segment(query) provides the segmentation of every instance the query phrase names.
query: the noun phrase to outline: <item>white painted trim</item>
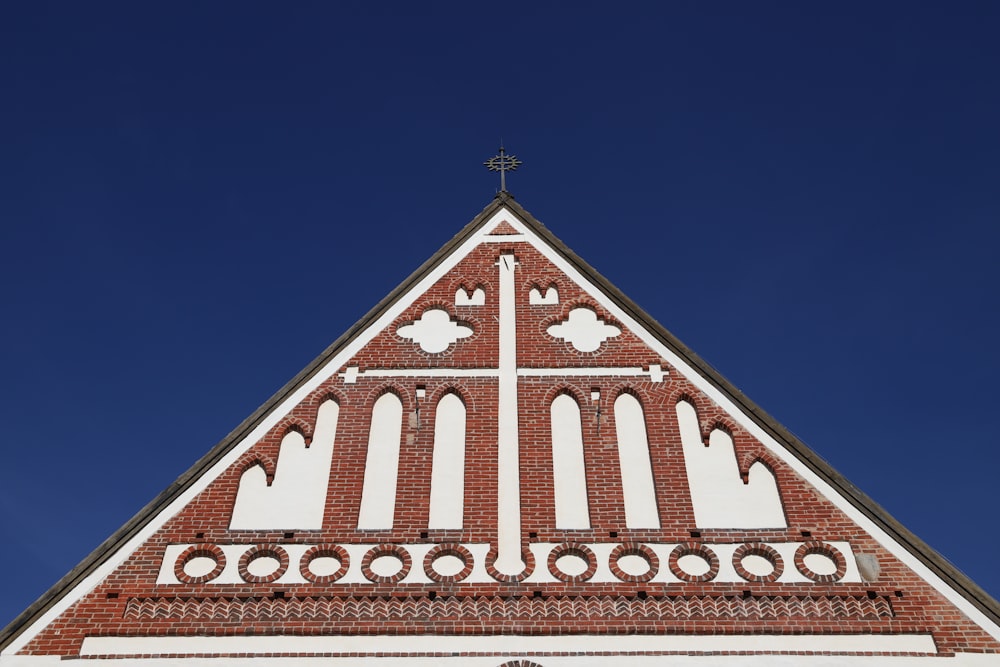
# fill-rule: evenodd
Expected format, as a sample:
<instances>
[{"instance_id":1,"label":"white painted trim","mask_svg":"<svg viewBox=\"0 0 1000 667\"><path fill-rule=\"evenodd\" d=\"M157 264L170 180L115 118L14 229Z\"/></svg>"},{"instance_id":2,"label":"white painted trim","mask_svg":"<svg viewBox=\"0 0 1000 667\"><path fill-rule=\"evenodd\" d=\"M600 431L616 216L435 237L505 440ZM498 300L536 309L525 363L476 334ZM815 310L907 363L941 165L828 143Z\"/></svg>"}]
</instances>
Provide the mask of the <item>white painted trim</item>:
<instances>
[{"instance_id":1,"label":"white painted trim","mask_svg":"<svg viewBox=\"0 0 1000 667\"><path fill-rule=\"evenodd\" d=\"M493 243L527 242L618 320L724 410L742 427L827 498L861 528L869 533L902 562L911 568L991 636L1000 642L1000 626L990 620L970 602L944 581L784 447L779 444L728 398L602 292L554 249L529 230L510 209L501 208L474 234L457 247L408 291L400 295L378 318L346 344L307 380L262 418L260 423L214 465L191 484L120 548L17 636L0 654L0 660L19 651L44 628L108 576L142 544L189 503L303 400L413 304L417 298L449 272L477 246L485 242ZM488 233L502 221L510 223L521 234L490 237Z\"/></svg>"},{"instance_id":2,"label":"white painted trim","mask_svg":"<svg viewBox=\"0 0 1000 667\"><path fill-rule=\"evenodd\" d=\"M395 654L461 652L465 654L516 652L551 652L580 655L597 652L654 652L781 651L820 652L890 652L937 653L936 646L931 634L880 635L876 634L759 635L576 635L530 636L517 635L454 636L428 634L424 635L344 636L298 636L294 635L205 637L117 637L97 636L84 638L80 656L120 655L247 654L344 653L390 655Z\"/></svg>"},{"instance_id":3,"label":"white painted trim","mask_svg":"<svg viewBox=\"0 0 1000 667\"><path fill-rule=\"evenodd\" d=\"M660 382L666 373L658 368L647 370L640 367L575 367L553 368L520 367L516 369L518 376L556 377L560 376L575 377L640 377L649 376L655 382ZM499 369L493 368L395 368L391 369L372 369L361 371L355 369L338 375L353 383L356 378L371 377L480 377L493 378L499 376Z\"/></svg>"},{"instance_id":4,"label":"white painted trim","mask_svg":"<svg viewBox=\"0 0 1000 667\"><path fill-rule=\"evenodd\" d=\"M364 371L357 371L350 375L355 378L364 377L494 377L498 377L500 370L493 368L418 368L412 369L402 368L400 369L372 369ZM347 380L348 373L339 374Z\"/></svg>"},{"instance_id":5,"label":"white painted trim","mask_svg":"<svg viewBox=\"0 0 1000 667\"><path fill-rule=\"evenodd\" d=\"M501 573L511 575L519 574L526 568L521 551L521 526L518 401L515 269L518 264L514 254L500 254L497 264L499 271L499 336L498 365L499 369L497 417L498 421L498 441L497 556L494 566Z\"/></svg>"},{"instance_id":6,"label":"white painted trim","mask_svg":"<svg viewBox=\"0 0 1000 667\"><path fill-rule=\"evenodd\" d=\"M481 241L485 243L497 243L520 242L528 241L528 238L526 234L520 233L522 234L498 235L485 235Z\"/></svg>"},{"instance_id":7,"label":"white painted trim","mask_svg":"<svg viewBox=\"0 0 1000 667\"><path fill-rule=\"evenodd\" d=\"M538 376L543 377L556 376L579 377L612 377L616 376L627 377L639 377L650 375L650 372L640 367L582 367L548 368L522 367L517 370L519 376Z\"/></svg>"},{"instance_id":8,"label":"white painted trim","mask_svg":"<svg viewBox=\"0 0 1000 667\"><path fill-rule=\"evenodd\" d=\"M879 655L759 654L734 656L729 654L665 655L549 655L539 656L511 652L492 656L447 655L403 657L395 656L362 657L358 656L328 657L267 657L267 664L285 667L327 667L331 665L347 667L439 667L443 665L459 667L497 667L511 661L525 659L545 667L735 667L799 667L803 665L816 667L996 667L997 655L964 653L952 656L930 655L926 656L906 655L897 656ZM111 662L119 667L187 667L193 664L206 664L216 667L261 667L261 657L224 658L214 657L209 659L160 657L152 658L104 658L96 658L103 664ZM54 667L63 664L57 656L0 656L0 667Z\"/></svg>"}]
</instances>

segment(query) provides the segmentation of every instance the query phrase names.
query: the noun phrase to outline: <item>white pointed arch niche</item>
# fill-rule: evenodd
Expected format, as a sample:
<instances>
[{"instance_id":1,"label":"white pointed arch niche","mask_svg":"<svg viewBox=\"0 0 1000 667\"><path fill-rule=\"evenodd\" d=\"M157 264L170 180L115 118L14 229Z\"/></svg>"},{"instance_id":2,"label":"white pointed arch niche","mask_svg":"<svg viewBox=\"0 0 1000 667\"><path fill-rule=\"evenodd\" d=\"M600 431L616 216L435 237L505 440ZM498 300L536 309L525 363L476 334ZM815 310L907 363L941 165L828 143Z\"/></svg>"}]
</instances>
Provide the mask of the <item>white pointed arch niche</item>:
<instances>
[{"instance_id":1,"label":"white pointed arch niche","mask_svg":"<svg viewBox=\"0 0 1000 667\"><path fill-rule=\"evenodd\" d=\"M741 477L732 436L721 428L715 427L709 435L707 446L703 443L698 415L693 403L683 399L675 405L696 525L701 528L745 528L749 529L784 528L787 524L775 476L765 464L757 462L750 467L747 483Z\"/></svg>"},{"instance_id":2,"label":"white pointed arch niche","mask_svg":"<svg viewBox=\"0 0 1000 667\"><path fill-rule=\"evenodd\" d=\"M615 422L625 515L627 529L660 529L660 522L644 410L639 400L629 392L623 392L616 399L614 405Z\"/></svg>"},{"instance_id":3,"label":"white pointed arch niche","mask_svg":"<svg viewBox=\"0 0 1000 667\"><path fill-rule=\"evenodd\" d=\"M461 397L453 390L439 398L435 413L434 441L432 459L432 471L428 527L432 529L461 529L463 525L466 434L466 407Z\"/></svg>"},{"instance_id":4,"label":"white pointed arch niche","mask_svg":"<svg viewBox=\"0 0 1000 667\"><path fill-rule=\"evenodd\" d=\"M303 434L297 430L288 430L281 442L272 483L268 486L265 472L259 464L246 470L241 477L230 522L230 530L316 530L321 528L325 506L339 414L339 403L332 398L323 402L318 410L311 444L307 445Z\"/></svg>"},{"instance_id":5,"label":"white pointed arch niche","mask_svg":"<svg viewBox=\"0 0 1000 667\"><path fill-rule=\"evenodd\" d=\"M376 400L372 409L361 502L358 519L358 530L391 529L393 525L397 483L403 408L401 398L391 391L385 393Z\"/></svg>"},{"instance_id":6,"label":"white pointed arch niche","mask_svg":"<svg viewBox=\"0 0 1000 667\"><path fill-rule=\"evenodd\" d=\"M574 397L566 393L560 393L552 401L550 408L552 446L553 480L555 503L556 529L590 529L590 521L580 406Z\"/></svg>"}]
</instances>

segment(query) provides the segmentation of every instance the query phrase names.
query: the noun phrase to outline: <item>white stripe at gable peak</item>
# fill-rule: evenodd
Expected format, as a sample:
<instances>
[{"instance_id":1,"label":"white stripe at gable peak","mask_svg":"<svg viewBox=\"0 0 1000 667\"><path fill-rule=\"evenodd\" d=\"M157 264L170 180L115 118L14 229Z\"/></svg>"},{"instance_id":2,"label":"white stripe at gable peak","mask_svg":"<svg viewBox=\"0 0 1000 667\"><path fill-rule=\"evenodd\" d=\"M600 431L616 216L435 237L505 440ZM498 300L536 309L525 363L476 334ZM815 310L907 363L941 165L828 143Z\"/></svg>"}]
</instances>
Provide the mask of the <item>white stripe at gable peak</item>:
<instances>
[{"instance_id":1,"label":"white stripe at gable peak","mask_svg":"<svg viewBox=\"0 0 1000 667\"><path fill-rule=\"evenodd\" d=\"M777 425L565 246L507 195L503 193L438 252L208 455L82 564L74 581L50 590L32 617L17 620L0 637L2 659L12 655L55 618L104 579L136 549L234 463L308 395L341 369L345 363L395 320L474 249L483 244L526 243L539 252L603 308L670 364L673 370L693 384L774 455L812 485L830 501L994 638L1000 640L995 604L937 556L839 478L835 472ZM515 233L494 233L505 224Z\"/></svg>"}]
</instances>

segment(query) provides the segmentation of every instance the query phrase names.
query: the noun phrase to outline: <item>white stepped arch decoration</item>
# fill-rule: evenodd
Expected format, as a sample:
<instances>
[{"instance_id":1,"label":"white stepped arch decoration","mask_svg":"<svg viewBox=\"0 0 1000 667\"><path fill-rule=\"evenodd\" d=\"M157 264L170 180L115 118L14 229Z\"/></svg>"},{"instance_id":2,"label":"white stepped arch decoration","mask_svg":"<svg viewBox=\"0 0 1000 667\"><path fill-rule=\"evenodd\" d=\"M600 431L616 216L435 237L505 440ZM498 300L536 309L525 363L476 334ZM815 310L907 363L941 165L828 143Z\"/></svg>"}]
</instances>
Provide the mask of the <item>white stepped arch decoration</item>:
<instances>
[{"instance_id":1,"label":"white stepped arch decoration","mask_svg":"<svg viewBox=\"0 0 1000 667\"><path fill-rule=\"evenodd\" d=\"M551 421L553 470L556 519L556 529L590 529L590 523L580 408L576 400L568 394L560 394L553 400L550 409Z\"/></svg>"},{"instance_id":2,"label":"white stepped arch decoration","mask_svg":"<svg viewBox=\"0 0 1000 667\"><path fill-rule=\"evenodd\" d=\"M463 528L466 421L466 408L460 397L454 393L447 393L439 400L436 411L430 499L429 520L428 527L432 529L459 529Z\"/></svg>"},{"instance_id":3,"label":"white stepped arch decoration","mask_svg":"<svg viewBox=\"0 0 1000 667\"><path fill-rule=\"evenodd\" d=\"M393 525L402 427L402 401L393 393L389 392L382 395L373 405L361 503L358 521L358 529L391 529Z\"/></svg>"},{"instance_id":4,"label":"white stepped arch decoration","mask_svg":"<svg viewBox=\"0 0 1000 667\"><path fill-rule=\"evenodd\" d=\"M748 481L745 485L741 478L731 435L716 427L710 434L708 447L703 444L697 413L693 405L687 401L681 400L676 408L696 525L701 528L785 528L787 524L774 474L760 461L750 468Z\"/></svg>"},{"instance_id":5,"label":"white stepped arch decoration","mask_svg":"<svg viewBox=\"0 0 1000 667\"><path fill-rule=\"evenodd\" d=\"M268 487L265 472L261 466L255 465L244 472L241 478L230 523L231 530L314 530L322 528L322 524L339 413L339 404L333 399L324 402L319 408L311 446L307 447L302 433L290 430L282 439L272 484Z\"/></svg>"},{"instance_id":6,"label":"white stepped arch decoration","mask_svg":"<svg viewBox=\"0 0 1000 667\"><path fill-rule=\"evenodd\" d=\"M622 393L615 401L614 408L625 515L627 529L659 529L660 525L653 474L643 408L636 397L628 393Z\"/></svg>"}]
</instances>

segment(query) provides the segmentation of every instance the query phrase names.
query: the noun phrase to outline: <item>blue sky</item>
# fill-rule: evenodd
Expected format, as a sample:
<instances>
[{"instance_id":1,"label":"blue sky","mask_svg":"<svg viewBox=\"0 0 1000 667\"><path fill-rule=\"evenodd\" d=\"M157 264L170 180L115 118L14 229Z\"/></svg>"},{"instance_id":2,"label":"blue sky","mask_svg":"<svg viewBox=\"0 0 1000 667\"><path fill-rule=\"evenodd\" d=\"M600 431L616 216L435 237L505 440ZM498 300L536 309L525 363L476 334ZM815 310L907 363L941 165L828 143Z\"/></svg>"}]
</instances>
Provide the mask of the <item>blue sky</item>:
<instances>
[{"instance_id":1,"label":"blue sky","mask_svg":"<svg viewBox=\"0 0 1000 667\"><path fill-rule=\"evenodd\" d=\"M172 481L377 302L491 200L499 180L480 164L495 153L500 136L525 163L507 182L516 199L615 284L885 508L990 592L1000 597L996 431L1000 214L1000 4L885 2L416 3L15 3L0 8L0 353L3 480L0 489L0 570L10 574L0 601L0 626L8 622Z\"/></svg>"}]
</instances>

